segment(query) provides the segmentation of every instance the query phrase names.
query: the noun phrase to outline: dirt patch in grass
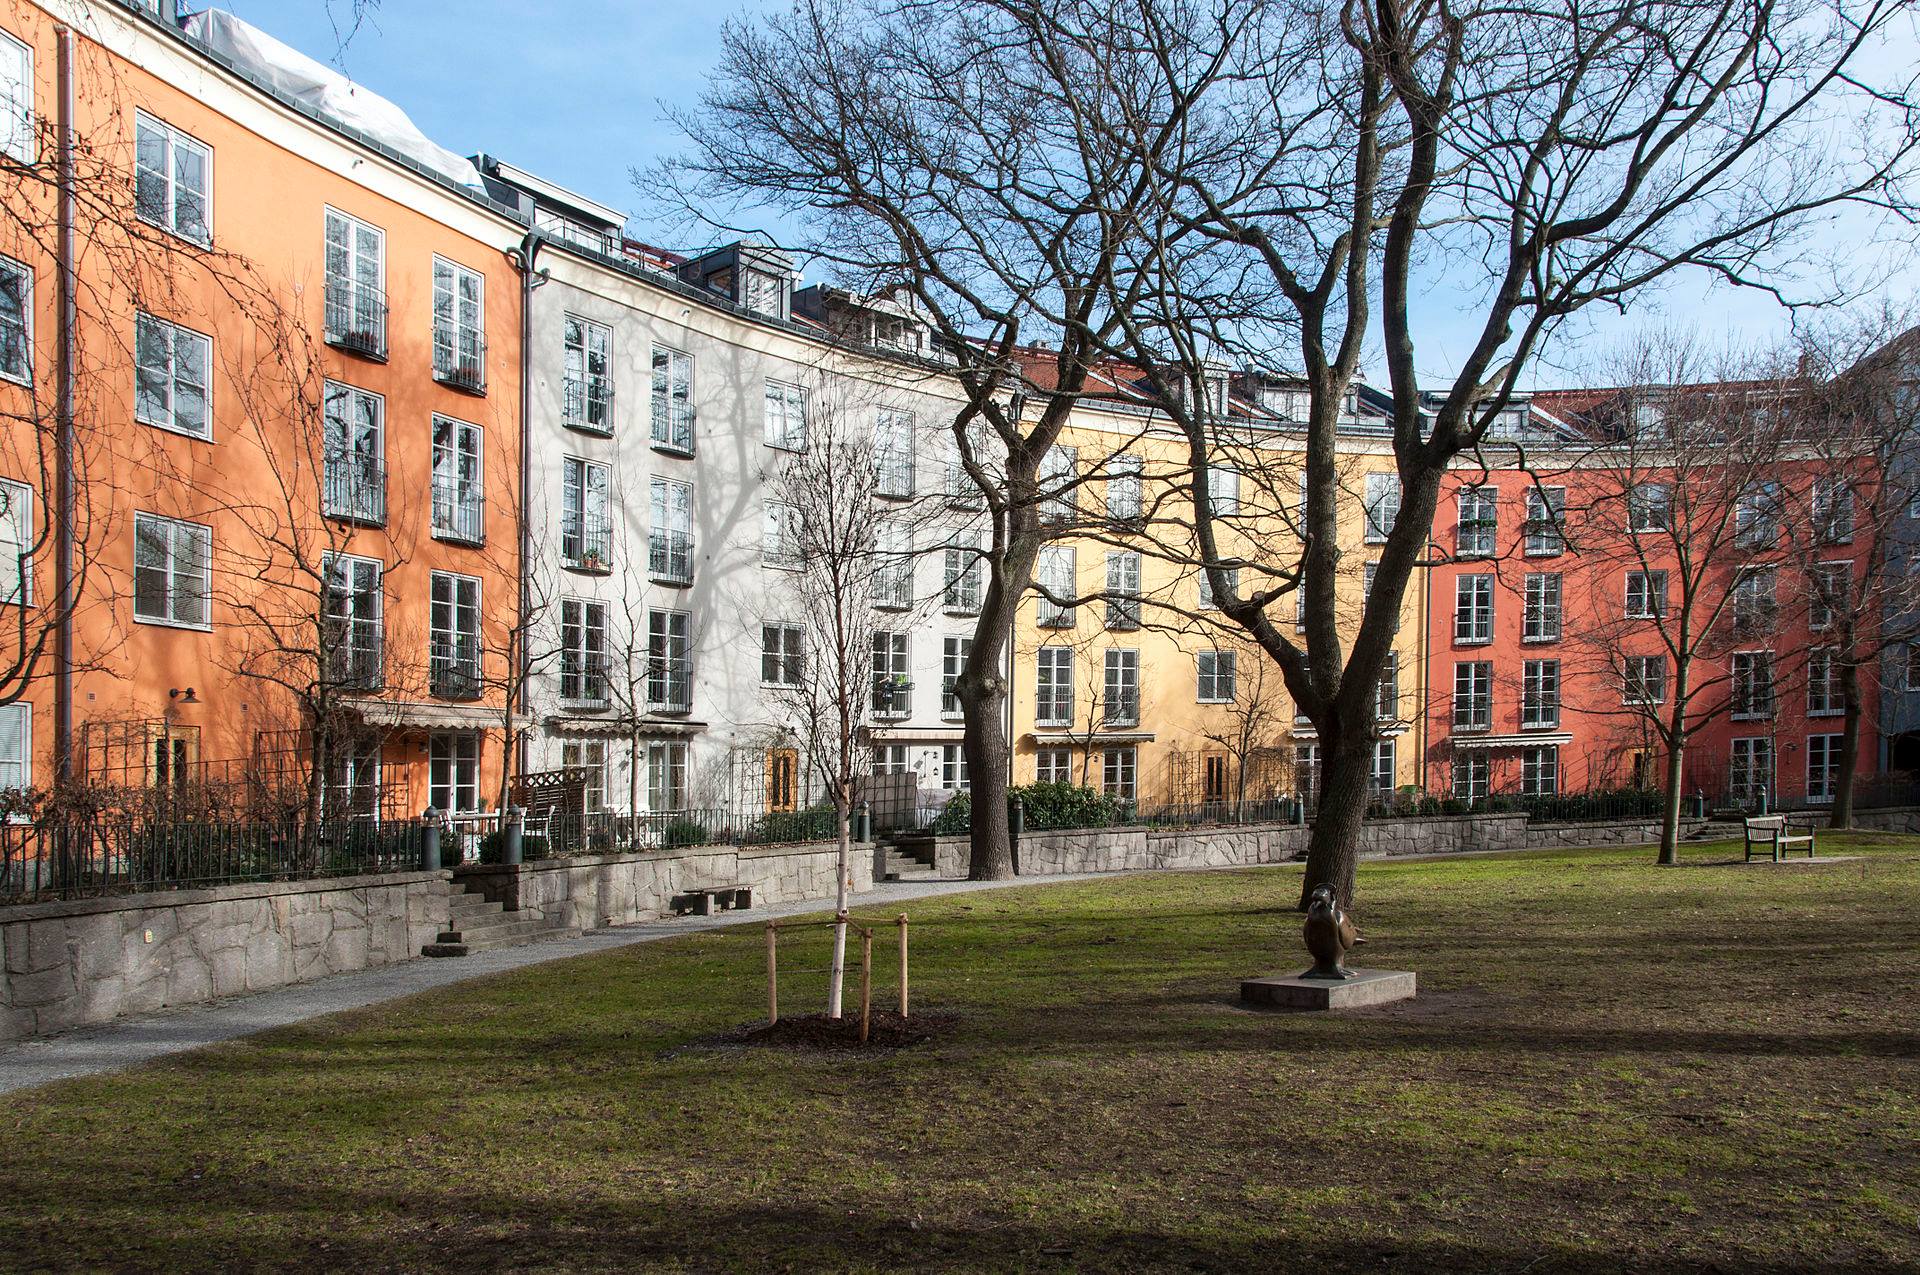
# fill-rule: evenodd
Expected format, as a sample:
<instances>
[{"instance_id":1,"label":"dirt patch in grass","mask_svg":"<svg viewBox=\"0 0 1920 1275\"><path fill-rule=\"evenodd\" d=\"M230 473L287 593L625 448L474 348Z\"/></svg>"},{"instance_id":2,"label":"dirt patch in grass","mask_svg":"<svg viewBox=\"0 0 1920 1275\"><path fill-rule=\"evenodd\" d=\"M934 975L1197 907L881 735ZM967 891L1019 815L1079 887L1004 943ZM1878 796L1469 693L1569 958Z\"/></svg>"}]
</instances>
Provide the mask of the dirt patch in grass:
<instances>
[{"instance_id":1,"label":"dirt patch in grass","mask_svg":"<svg viewBox=\"0 0 1920 1275\"><path fill-rule=\"evenodd\" d=\"M958 1015L939 1011L916 1013L904 1018L894 1011L872 1013L867 1041L860 1041L860 1018L856 1012L834 1020L823 1014L784 1017L773 1023L759 1021L698 1043L707 1048L745 1047L804 1052L889 1052L921 1045L949 1035L958 1024Z\"/></svg>"}]
</instances>

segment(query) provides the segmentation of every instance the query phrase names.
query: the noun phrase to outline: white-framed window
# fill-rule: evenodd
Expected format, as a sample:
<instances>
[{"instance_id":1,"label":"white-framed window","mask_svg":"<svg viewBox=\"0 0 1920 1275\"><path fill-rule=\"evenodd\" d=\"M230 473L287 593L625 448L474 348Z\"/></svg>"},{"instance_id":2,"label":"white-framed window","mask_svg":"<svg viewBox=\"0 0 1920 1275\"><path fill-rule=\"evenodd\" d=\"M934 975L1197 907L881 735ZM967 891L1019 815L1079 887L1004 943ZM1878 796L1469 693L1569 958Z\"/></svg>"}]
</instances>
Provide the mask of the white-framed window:
<instances>
[{"instance_id":1,"label":"white-framed window","mask_svg":"<svg viewBox=\"0 0 1920 1275\"><path fill-rule=\"evenodd\" d=\"M915 595L913 537L912 526L903 522L886 522L876 532L874 582L874 605L884 609L907 610L913 608Z\"/></svg>"},{"instance_id":2,"label":"white-framed window","mask_svg":"<svg viewBox=\"0 0 1920 1275\"><path fill-rule=\"evenodd\" d=\"M1198 652L1196 656L1197 682L1197 702L1210 704L1231 703L1235 700L1237 652L1210 650Z\"/></svg>"},{"instance_id":3,"label":"white-framed window","mask_svg":"<svg viewBox=\"0 0 1920 1275\"><path fill-rule=\"evenodd\" d=\"M1453 703L1453 728L1457 731L1486 731L1492 727L1492 663L1487 661L1465 661L1456 663Z\"/></svg>"},{"instance_id":4,"label":"white-framed window","mask_svg":"<svg viewBox=\"0 0 1920 1275\"><path fill-rule=\"evenodd\" d=\"M803 684L805 673L804 629L797 625L765 622L762 626L761 682L764 686L797 687Z\"/></svg>"},{"instance_id":5,"label":"white-framed window","mask_svg":"<svg viewBox=\"0 0 1920 1275\"><path fill-rule=\"evenodd\" d=\"M1390 651L1387 655L1376 689L1374 712L1376 721L1389 722L1399 720L1400 697L1398 678L1398 651Z\"/></svg>"},{"instance_id":6,"label":"white-framed window","mask_svg":"<svg viewBox=\"0 0 1920 1275\"><path fill-rule=\"evenodd\" d=\"M1852 486L1843 476L1827 475L1815 478L1811 494L1812 516L1816 538L1823 543L1838 544L1851 542L1854 533L1855 513L1855 498Z\"/></svg>"},{"instance_id":7,"label":"white-framed window","mask_svg":"<svg viewBox=\"0 0 1920 1275\"><path fill-rule=\"evenodd\" d=\"M648 610L647 698L649 711L665 713L686 713L692 710L693 668L689 612L654 608Z\"/></svg>"},{"instance_id":8,"label":"white-framed window","mask_svg":"<svg viewBox=\"0 0 1920 1275\"><path fill-rule=\"evenodd\" d=\"M1365 543L1383 543L1389 536L1398 518L1402 495L1400 480L1398 474L1370 473L1365 476L1364 507L1366 520Z\"/></svg>"},{"instance_id":9,"label":"white-framed window","mask_svg":"<svg viewBox=\"0 0 1920 1275\"><path fill-rule=\"evenodd\" d=\"M1836 797L1843 753L1844 736L1840 734L1818 734L1807 737L1807 801L1812 804L1830 804Z\"/></svg>"},{"instance_id":10,"label":"white-framed window","mask_svg":"<svg viewBox=\"0 0 1920 1275\"><path fill-rule=\"evenodd\" d=\"M608 325L569 313L563 316L563 423L572 428L603 435L613 431L614 385L611 357L612 329Z\"/></svg>"},{"instance_id":11,"label":"white-framed window","mask_svg":"<svg viewBox=\"0 0 1920 1275\"><path fill-rule=\"evenodd\" d=\"M1493 633L1494 577L1490 574L1473 574L1456 577L1455 640L1456 645L1474 645L1491 643Z\"/></svg>"},{"instance_id":12,"label":"white-framed window","mask_svg":"<svg viewBox=\"0 0 1920 1275\"><path fill-rule=\"evenodd\" d=\"M955 508L976 510L984 507L985 499L980 485L968 471L966 463L968 457L980 471L988 472L989 442L987 431L978 421L967 427L964 455L962 441L957 435L948 437L945 443L944 494L949 504Z\"/></svg>"},{"instance_id":13,"label":"white-framed window","mask_svg":"<svg viewBox=\"0 0 1920 1275\"><path fill-rule=\"evenodd\" d=\"M1496 550L1498 519L1498 490L1485 484L1460 488L1457 498L1457 526L1456 553L1459 558L1491 557Z\"/></svg>"},{"instance_id":14,"label":"white-framed window","mask_svg":"<svg viewBox=\"0 0 1920 1275\"><path fill-rule=\"evenodd\" d=\"M1851 604L1852 565L1850 561L1817 563L1810 572L1808 604L1809 614L1809 627L1815 630L1823 630L1832 627L1838 618L1849 611Z\"/></svg>"},{"instance_id":15,"label":"white-framed window","mask_svg":"<svg viewBox=\"0 0 1920 1275\"><path fill-rule=\"evenodd\" d=\"M432 336L434 377L441 382L472 392L483 393L486 385L485 357L484 280L479 273L435 254L433 258L433 321Z\"/></svg>"},{"instance_id":16,"label":"white-framed window","mask_svg":"<svg viewBox=\"0 0 1920 1275\"><path fill-rule=\"evenodd\" d=\"M1071 647L1042 646L1036 653L1036 725L1044 727L1066 727L1072 725L1074 714L1074 653Z\"/></svg>"},{"instance_id":17,"label":"white-framed window","mask_svg":"<svg viewBox=\"0 0 1920 1275\"><path fill-rule=\"evenodd\" d=\"M762 562L765 566L786 569L798 569L804 564L802 512L795 506L784 502L767 501L763 506Z\"/></svg>"},{"instance_id":18,"label":"white-framed window","mask_svg":"<svg viewBox=\"0 0 1920 1275\"><path fill-rule=\"evenodd\" d=\"M1077 595L1077 572L1075 547L1070 545L1048 544L1040 549L1035 572L1036 583L1047 592L1039 597L1036 623L1043 627L1072 628L1076 622L1076 608L1071 602Z\"/></svg>"},{"instance_id":19,"label":"white-framed window","mask_svg":"<svg viewBox=\"0 0 1920 1275\"><path fill-rule=\"evenodd\" d=\"M909 773L912 769L907 746L903 744L882 744L871 747L871 766L873 774L878 775Z\"/></svg>"},{"instance_id":20,"label":"white-framed window","mask_svg":"<svg viewBox=\"0 0 1920 1275\"><path fill-rule=\"evenodd\" d=\"M33 488L24 483L9 479L0 479L0 605L33 605L33 558L35 539Z\"/></svg>"},{"instance_id":21,"label":"white-framed window","mask_svg":"<svg viewBox=\"0 0 1920 1275\"><path fill-rule=\"evenodd\" d=\"M33 367L33 275L29 266L0 255L0 378L24 384L31 384Z\"/></svg>"},{"instance_id":22,"label":"white-framed window","mask_svg":"<svg viewBox=\"0 0 1920 1275\"><path fill-rule=\"evenodd\" d=\"M956 691L956 685L970 655L973 640L970 636L948 635L943 637L941 699L941 714L943 718L957 719L963 716L963 707Z\"/></svg>"},{"instance_id":23,"label":"white-framed window","mask_svg":"<svg viewBox=\"0 0 1920 1275\"><path fill-rule=\"evenodd\" d=\"M1074 521L1078 511L1078 449L1056 443L1043 454L1036 475L1040 503L1039 518L1046 523L1068 523Z\"/></svg>"},{"instance_id":24,"label":"white-framed window","mask_svg":"<svg viewBox=\"0 0 1920 1275\"><path fill-rule=\"evenodd\" d=\"M808 392L800 385L770 379L765 382L765 420L764 441L767 446L797 452L806 450L808 435Z\"/></svg>"},{"instance_id":25,"label":"white-framed window","mask_svg":"<svg viewBox=\"0 0 1920 1275\"><path fill-rule=\"evenodd\" d=\"M326 671L330 680L348 690L374 690L383 683L384 607L384 563L378 559L338 553L326 553L322 563L322 600Z\"/></svg>"},{"instance_id":26,"label":"white-framed window","mask_svg":"<svg viewBox=\"0 0 1920 1275\"><path fill-rule=\"evenodd\" d=\"M1211 610L1218 609L1218 603L1212 587L1212 575L1203 567L1198 574L1198 587L1197 608L1201 610ZM1238 595L1239 567L1224 567L1220 569L1231 594Z\"/></svg>"},{"instance_id":27,"label":"white-framed window","mask_svg":"<svg viewBox=\"0 0 1920 1275\"><path fill-rule=\"evenodd\" d=\"M32 788L32 705L26 702L0 706L0 790L20 792Z\"/></svg>"},{"instance_id":28,"label":"white-framed window","mask_svg":"<svg viewBox=\"0 0 1920 1275\"><path fill-rule=\"evenodd\" d=\"M893 718L907 717L911 715L910 636L907 632L874 631L871 638L872 712L876 717Z\"/></svg>"},{"instance_id":29,"label":"white-framed window","mask_svg":"<svg viewBox=\"0 0 1920 1275\"><path fill-rule=\"evenodd\" d=\"M1771 567L1750 567L1741 568L1735 582L1733 597L1733 620L1736 631L1746 633L1765 632L1773 627L1777 614L1776 570Z\"/></svg>"},{"instance_id":30,"label":"white-framed window","mask_svg":"<svg viewBox=\"0 0 1920 1275\"><path fill-rule=\"evenodd\" d=\"M1732 717L1736 720L1764 720L1773 717L1775 705L1775 691L1772 653L1763 651L1735 652L1731 658L1731 681Z\"/></svg>"},{"instance_id":31,"label":"white-framed window","mask_svg":"<svg viewBox=\"0 0 1920 1275\"><path fill-rule=\"evenodd\" d=\"M1105 626L1112 630L1135 630L1141 625L1141 554L1130 551L1109 551L1106 556L1106 588L1107 592Z\"/></svg>"},{"instance_id":32,"label":"white-framed window","mask_svg":"<svg viewBox=\"0 0 1920 1275\"><path fill-rule=\"evenodd\" d=\"M1487 752L1481 749L1461 751L1455 755L1452 765L1453 796L1458 800L1476 802L1485 800L1490 793L1491 759Z\"/></svg>"},{"instance_id":33,"label":"white-framed window","mask_svg":"<svg viewBox=\"0 0 1920 1275\"><path fill-rule=\"evenodd\" d=\"M648 807L650 812L660 813L677 812L687 809L688 795L688 744L683 741L655 741L649 743L647 753L648 775Z\"/></svg>"},{"instance_id":34,"label":"white-framed window","mask_svg":"<svg viewBox=\"0 0 1920 1275\"><path fill-rule=\"evenodd\" d=\"M571 569L593 572L611 571L612 527L610 513L610 472L608 466L576 457L563 457L561 549L564 564Z\"/></svg>"},{"instance_id":35,"label":"white-framed window","mask_svg":"<svg viewBox=\"0 0 1920 1275\"><path fill-rule=\"evenodd\" d=\"M447 813L470 813L479 809L479 781L481 738L474 732L436 732L429 737L429 805L435 810Z\"/></svg>"},{"instance_id":36,"label":"white-framed window","mask_svg":"<svg viewBox=\"0 0 1920 1275\"><path fill-rule=\"evenodd\" d=\"M1666 697L1667 675L1667 660L1665 655L1624 656L1622 704L1650 706L1664 703Z\"/></svg>"},{"instance_id":37,"label":"white-framed window","mask_svg":"<svg viewBox=\"0 0 1920 1275\"><path fill-rule=\"evenodd\" d=\"M1522 793L1529 796L1554 796L1559 792L1559 747L1554 744L1526 748L1522 752Z\"/></svg>"},{"instance_id":38,"label":"white-framed window","mask_svg":"<svg viewBox=\"0 0 1920 1275\"><path fill-rule=\"evenodd\" d=\"M1836 715L1845 711L1838 648L1831 646L1812 647L1808 652L1806 674L1807 712L1809 716L1827 716Z\"/></svg>"},{"instance_id":39,"label":"white-framed window","mask_svg":"<svg viewBox=\"0 0 1920 1275\"><path fill-rule=\"evenodd\" d=\"M1130 802L1136 797L1137 750L1133 745L1117 747L1109 747L1103 751L1103 793L1108 796Z\"/></svg>"},{"instance_id":40,"label":"white-framed window","mask_svg":"<svg viewBox=\"0 0 1920 1275\"><path fill-rule=\"evenodd\" d=\"M1207 466L1208 495L1212 505L1212 512L1217 517L1234 517L1242 511L1241 492L1241 473L1231 466L1214 463Z\"/></svg>"},{"instance_id":41,"label":"white-framed window","mask_svg":"<svg viewBox=\"0 0 1920 1275\"><path fill-rule=\"evenodd\" d=\"M581 772L584 780L583 802L586 813L597 813L606 810L608 757L606 740L568 740L562 743L561 764L563 768Z\"/></svg>"},{"instance_id":42,"label":"white-framed window","mask_svg":"<svg viewBox=\"0 0 1920 1275\"><path fill-rule=\"evenodd\" d=\"M387 306L384 291L384 231L334 208L325 209L324 273L325 277L324 331L327 342L379 360L386 357Z\"/></svg>"},{"instance_id":43,"label":"white-framed window","mask_svg":"<svg viewBox=\"0 0 1920 1275\"><path fill-rule=\"evenodd\" d=\"M1321 779L1321 757L1318 742L1299 742L1294 745L1293 771L1295 784L1302 799L1311 806L1317 798Z\"/></svg>"},{"instance_id":44,"label":"white-framed window","mask_svg":"<svg viewBox=\"0 0 1920 1275\"><path fill-rule=\"evenodd\" d=\"M1752 549L1769 547L1778 539L1783 509L1782 489L1780 483L1768 481L1749 484L1737 497L1735 508L1735 544L1741 548Z\"/></svg>"},{"instance_id":45,"label":"white-framed window","mask_svg":"<svg viewBox=\"0 0 1920 1275\"><path fill-rule=\"evenodd\" d=\"M941 785L944 790L952 792L967 791L970 787L968 769L963 746L959 744L946 744L941 747Z\"/></svg>"},{"instance_id":46,"label":"white-framed window","mask_svg":"<svg viewBox=\"0 0 1920 1275\"><path fill-rule=\"evenodd\" d=\"M209 526L138 512L134 521L134 617L142 622L202 629L211 628L210 602L212 530Z\"/></svg>"},{"instance_id":47,"label":"white-framed window","mask_svg":"<svg viewBox=\"0 0 1920 1275\"><path fill-rule=\"evenodd\" d=\"M1041 748L1036 751L1036 783L1074 784L1074 772L1072 750L1063 748Z\"/></svg>"},{"instance_id":48,"label":"white-framed window","mask_svg":"<svg viewBox=\"0 0 1920 1275\"><path fill-rule=\"evenodd\" d=\"M140 311L135 315L135 417L139 422L200 439L211 438L210 401L212 340L209 336Z\"/></svg>"},{"instance_id":49,"label":"white-framed window","mask_svg":"<svg viewBox=\"0 0 1920 1275\"><path fill-rule=\"evenodd\" d=\"M182 131L139 110L135 122L136 211L141 220L202 246L211 241L211 148Z\"/></svg>"},{"instance_id":50,"label":"white-framed window","mask_svg":"<svg viewBox=\"0 0 1920 1275\"><path fill-rule=\"evenodd\" d=\"M1626 573L1624 602L1626 619L1653 619L1663 617L1667 612L1668 573L1664 570L1630 571Z\"/></svg>"},{"instance_id":51,"label":"white-framed window","mask_svg":"<svg viewBox=\"0 0 1920 1275\"><path fill-rule=\"evenodd\" d=\"M1558 573L1527 573L1524 581L1523 642L1555 642L1562 638L1562 576Z\"/></svg>"},{"instance_id":52,"label":"white-framed window","mask_svg":"<svg viewBox=\"0 0 1920 1275\"><path fill-rule=\"evenodd\" d=\"M1561 670L1559 660L1526 660L1523 665L1522 706L1521 725L1523 729L1551 729L1559 726L1561 703Z\"/></svg>"},{"instance_id":53,"label":"white-framed window","mask_svg":"<svg viewBox=\"0 0 1920 1275\"><path fill-rule=\"evenodd\" d=\"M34 60L32 47L0 30L0 152L28 165L35 163L37 155L37 126L35 113Z\"/></svg>"},{"instance_id":54,"label":"white-framed window","mask_svg":"<svg viewBox=\"0 0 1920 1275\"><path fill-rule=\"evenodd\" d=\"M652 580L679 585L690 583L693 578L694 565L693 506L694 493L692 484L653 476L649 481L648 575Z\"/></svg>"},{"instance_id":55,"label":"white-framed window","mask_svg":"<svg viewBox=\"0 0 1920 1275\"><path fill-rule=\"evenodd\" d=\"M1565 523L1565 487L1532 487L1527 488L1524 551L1527 556L1549 556L1561 554L1566 548Z\"/></svg>"},{"instance_id":56,"label":"white-framed window","mask_svg":"<svg viewBox=\"0 0 1920 1275\"><path fill-rule=\"evenodd\" d=\"M1738 737L1731 741L1729 780L1730 795L1738 804L1751 805L1775 793L1773 745L1770 737Z\"/></svg>"},{"instance_id":57,"label":"white-framed window","mask_svg":"<svg viewBox=\"0 0 1920 1275\"><path fill-rule=\"evenodd\" d=\"M1395 739L1383 738L1374 741L1369 774L1369 792L1371 797L1377 799L1391 797L1396 789L1397 750Z\"/></svg>"},{"instance_id":58,"label":"white-framed window","mask_svg":"<svg viewBox=\"0 0 1920 1275\"><path fill-rule=\"evenodd\" d=\"M384 461L384 396L328 379L323 384L324 472L323 509L328 516L374 525L384 524L386 517L386 471Z\"/></svg>"},{"instance_id":59,"label":"white-framed window","mask_svg":"<svg viewBox=\"0 0 1920 1275\"><path fill-rule=\"evenodd\" d=\"M566 597L561 604L561 699L584 703L605 703L609 696L606 644L606 605L600 601Z\"/></svg>"},{"instance_id":60,"label":"white-framed window","mask_svg":"<svg viewBox=\"0 0 1920 1275\"><path fill-rule=\"evenodd\" d=\"M485 542L484 430L481 426L434 413L432 420L432 534L434 538L475 545Z\"/></svg>"},{"instance_id":61,"label":"white-framed window","mask_svg":"<svg viewBox=\"0 0 1920 1275\"><path fill-rule=\"evenodd\" d=\"M481 694L481 629L482 581L477 577L441 571L431 572L430 641L430 689L437 697L453 699L475 699Z\"/></svg>"},{"instance_id":62,"label":"white-framed window","mask_svg":"<svg viewBox=\"0 0 1920 1275\"><path fill-rule=\"evenodd\" d=\"M650 438L654 447L682 454L691 454L694 449L694 411L692 403L693 360L689 354L667 347L655 345L652 351L651 421Z\"/></svg>"},{"instance_id":63,"label":"white-framed window","mask_svg":"<svg viewBox=\"0 0 1920 1275\"><path fill-rule=\"evenodd\" d=\"M876 412L874 443L875 495L885 498L910 499L915 494L915 417L912 412L900 409L882 408Z\"/></svg>"},{"instance_id":64,"label":"white-framed window","mask_svg":"<svg viewBox=\"0 0 1920 1275\"><path fill-rule=\"evenodd\" d=\"M1628 506L1629 532L1636 534L1669 530L1672 526L1672 489L1668 483L1646 482L1633 485L1628 494Z\"/></svg>"},{"instance_id":65,"label":"white-framed window","mask_svg":"<svg viewBox=\"0 0 1920 1275\"><path fill-rule=\"evenodd\" d=\"M1138 455L1118 454L1109 458L1106 469L1105 496L1107 518L1113 523L1128 524L1137 522L1142 517L1142 460Z\"/></svg>"},{"instance_id":66,"label":"white-framed window","mask_svg":"<svg viewBox=\"0 0 1920 1275\"><path fill-rule=\"evenodd\" d=\"M981 605L984 564L981 554L976 545L949 545L944 551L943 607L950 614L970 615L978 613Z\"/></svg>"},{"instance_id":67,"label":"white-framed window","mask_svg":"<svg viewBox=\"0 0 1920 1275\"><path fill-rule=\"evenodd\" d=\"M1139 678L1139 650L1118 648L1105 651L1104 669L1103 723L1109 726L1131 726L1138 724L1140 711Z\"/></svg>"}]
</instances>

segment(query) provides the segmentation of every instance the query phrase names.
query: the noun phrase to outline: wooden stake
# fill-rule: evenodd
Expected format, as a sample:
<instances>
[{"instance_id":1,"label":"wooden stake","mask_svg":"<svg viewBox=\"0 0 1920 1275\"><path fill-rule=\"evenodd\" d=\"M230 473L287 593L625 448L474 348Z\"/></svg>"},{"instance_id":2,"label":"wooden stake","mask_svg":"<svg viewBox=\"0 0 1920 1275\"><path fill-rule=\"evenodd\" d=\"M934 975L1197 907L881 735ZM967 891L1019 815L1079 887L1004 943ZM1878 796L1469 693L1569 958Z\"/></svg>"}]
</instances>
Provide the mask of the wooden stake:
<instances>
[{"instance_id":1,"label":"wooden stake","mask_svg":"<svg viewBox=\"0 0 1920 1275\"><path fill-rule=\"evenodd\" d=\"M777 926L771 919L766 925L766 942L769 1020L770 1025L778 1023L777 973Z\"/></svg>"},{"instance_id":2,"label":"wooden stake","mask_svg":"<svg viewBox=\"0 0 1920 1275\"><path fill-rule=\"evenodd\" d=\"M862 963L861 1019L859 1041L863 1045L868 1042L870 1031L872 944L873 933L871 929L862 929Z\"/></svg>"},{"instance_id":3,"label":"wooden stake","mask_svg":"<svg viewBox=\"0 0 1920 1275\"><path fill-rule=\"evenodd\" d=\"M902 913L898 918L899 936L899 1013L904 1020L909 1012L908 918L907 914Z\"/></svg>"}]
</instances>

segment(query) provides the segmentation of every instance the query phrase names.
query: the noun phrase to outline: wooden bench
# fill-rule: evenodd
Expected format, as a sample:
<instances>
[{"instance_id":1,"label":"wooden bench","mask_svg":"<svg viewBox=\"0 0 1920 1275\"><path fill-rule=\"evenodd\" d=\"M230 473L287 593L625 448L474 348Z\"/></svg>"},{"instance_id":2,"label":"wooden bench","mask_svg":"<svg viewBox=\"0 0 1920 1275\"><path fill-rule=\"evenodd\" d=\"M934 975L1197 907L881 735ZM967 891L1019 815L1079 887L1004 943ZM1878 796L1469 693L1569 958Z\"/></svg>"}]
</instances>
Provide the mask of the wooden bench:
<instances>
[{"instance_id":1,"label":"wooden bench","mask_svg":"<svg viewBox=\"0 0 1920 1275\"><path fill-rule=\"evenodd\" d=\"M1750 862L1756 854L1770 854L1772 861L1778 862L1795 847L1803 845L1809 858L1814 857L1816 850L1816 831L1810 817L1797 822L1794 816L1777 814L1765 816L1751 816L1744 819L1745 841L1745 861Z\"/></svg>"},{"instance_id":2,"label":"wooden bench","mask_svg":"<svg viewBox=\"0 0 1920 1275\"><path fill-rule=\"evenodd\" d=\"M687 888L676 899L677 911L702 916L709 916L721 911L751 909L751 886L736 883L732 884Z\"/></svg>"}]
</instances>

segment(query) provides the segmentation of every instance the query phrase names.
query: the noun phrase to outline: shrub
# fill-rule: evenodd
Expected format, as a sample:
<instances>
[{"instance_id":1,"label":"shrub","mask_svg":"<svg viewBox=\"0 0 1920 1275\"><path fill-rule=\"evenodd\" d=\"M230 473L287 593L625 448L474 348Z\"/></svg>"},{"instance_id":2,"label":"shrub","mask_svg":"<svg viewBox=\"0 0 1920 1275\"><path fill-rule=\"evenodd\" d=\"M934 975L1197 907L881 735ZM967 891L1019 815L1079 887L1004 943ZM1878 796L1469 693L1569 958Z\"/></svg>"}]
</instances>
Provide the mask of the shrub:
<instances>
[{"instance_id":1,"label":"shrub","mask_svg":"<svg viewBox=\"0 0 1920 1275\"><path fill-rule=\"evenodd\" d=\"M506 862L506 833L504 829L496 829L482 837L479 844L479 862L483 864L502 864ZM553 853L551 843L547 837L535 835L522 835L522 862L530 862L551 857Z\"/></svg>"},{"instance_id":2,"label":"shrub","mask_svg":"<svg viewBox=\"0 0 1920 1275\"><path fill-rule=\"evenodd\" d=\"M770 844L828 840L837 839L837 827L835 813L831 807L818 807L806 810L768 813L757 821L749 831L747 840L760 844Z\"/></svg>"},{"instance_id":3,"label":"shrub","mask_svg":"<svg viewBox=\"0 0 1920 1275\"><path fill-rule=\"evenodd\" d=\"M1127 802L1094 789L1065 783L1041 783L1011 788L1010 793L1019 797L1023 803L1024 827L1026 831L1047 831L1116 826L1127 822L1133 816L1133 807ZM968 831L970 820L970 799L968 793L958 793L947 804L933 826L936 835L962 835Z\"/></svg>"},{"instance_id":4,"label":"shrub","mask_svg":"<svg viewBox=\"0 0 1920 1275\"><path fill-rule=\"evenodd\" d=\"M708 828L694 819L675 819L665 824L661 833L661 845L668 847L695 846L708 844Z\"/></svg>"}]
</instances>

